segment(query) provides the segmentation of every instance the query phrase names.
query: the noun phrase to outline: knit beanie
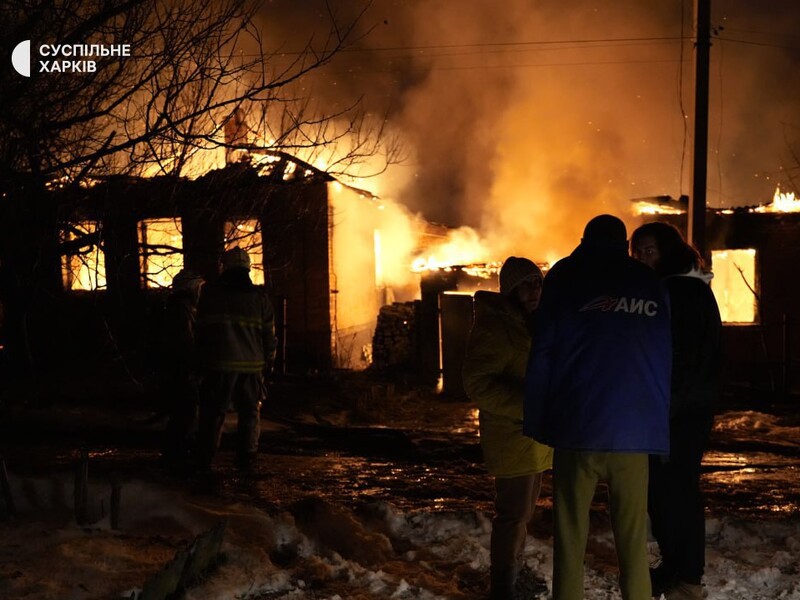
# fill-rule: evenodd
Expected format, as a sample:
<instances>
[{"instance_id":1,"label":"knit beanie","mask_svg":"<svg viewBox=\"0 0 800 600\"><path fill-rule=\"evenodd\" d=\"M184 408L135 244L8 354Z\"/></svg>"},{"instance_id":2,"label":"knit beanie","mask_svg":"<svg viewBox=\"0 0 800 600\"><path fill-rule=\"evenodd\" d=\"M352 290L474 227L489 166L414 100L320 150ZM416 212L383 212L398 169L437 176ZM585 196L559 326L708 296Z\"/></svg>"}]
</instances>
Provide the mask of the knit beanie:
<instances>
[{"instance_id":1,"label":"knit beanie","mask_svg":"<svg viewBox=\"0 0 800 600\"><path fill-rule=\"evenodd\" d=\"M530 260L526 258L511 256L503 264L499 273L500 291L502 295L509 296L518 285L526 281L534 281L537 279L541 280L543 277L542 273L538 266Z\"/></svg>"},{"instance_id":2,"label":"knit beanie","mask_svg":"<svg viewBox=\"0 0 800 600\"><path fill-rule=\"evenodd\" d=\"M222 271L225 272L237 268L242 268L249 269L251 265L250 257L246 251L237 246L224 252L221 259Z\"/></svg>"}]
</instances>

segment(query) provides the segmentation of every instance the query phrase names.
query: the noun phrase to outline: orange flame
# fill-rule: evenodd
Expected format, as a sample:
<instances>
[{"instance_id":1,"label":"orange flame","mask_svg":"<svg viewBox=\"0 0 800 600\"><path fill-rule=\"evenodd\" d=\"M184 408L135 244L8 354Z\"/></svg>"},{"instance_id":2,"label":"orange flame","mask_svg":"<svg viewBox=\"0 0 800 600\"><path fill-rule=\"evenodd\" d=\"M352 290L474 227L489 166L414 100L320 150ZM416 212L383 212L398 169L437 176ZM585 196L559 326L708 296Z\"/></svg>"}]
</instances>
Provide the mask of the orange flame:
<instances>
[{"instance_id":1,"label":"orange flame","mask_svg":"<svg viewBox=\"0 0 800 600\"><path fill-rule=\"evenodd\" d=\"M771 203L754 209L755 212L780 213L789 213L800 212L800 200L797 199L794 192L781 192L780 185L778 185Z\"/></svg>"},{"instance_id":2,"label":"orange flame","mask_svg":"<svg viewBox=\"0 0 800 600\"><path fill-rule=\"evenodd\" d=\"M440 270L459 265L472 265L490 263L490 252L476 231L468 227L462 227L448 233L446 237L432 248L427 249L425 254L414 259L411 266L412 271L419 272L430 270Z\"/></svg>"},{"instance_id":3,"label":"orange flame","mask_svg":"<svg viewBox=\"0 0 800 600\"><path fill-rule=\"evenodd\" d=\"M668 206L644 201L635 203L634 213L640 215L676 215L685 213L685 210L679 207Z\"/></svg>"}]
</instances>

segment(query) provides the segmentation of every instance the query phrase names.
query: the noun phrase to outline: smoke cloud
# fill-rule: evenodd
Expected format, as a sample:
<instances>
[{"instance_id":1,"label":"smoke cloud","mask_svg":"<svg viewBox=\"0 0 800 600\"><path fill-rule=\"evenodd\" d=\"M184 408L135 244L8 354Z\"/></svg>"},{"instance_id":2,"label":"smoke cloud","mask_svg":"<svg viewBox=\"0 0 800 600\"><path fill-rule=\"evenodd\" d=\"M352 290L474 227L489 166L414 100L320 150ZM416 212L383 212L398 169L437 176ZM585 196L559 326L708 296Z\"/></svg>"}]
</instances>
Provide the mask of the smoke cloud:
<instances>
[{"instance_id":1,"label":"smoke cloud","mask_svg":"<svg viewBox=\"0 0 800 600\"><path fill-rule=\"evenodd\" d=\"M376 119L386 116L391 131L402 137L408 155L406 162L376 179L355 182L439 223L474 227L499 260L512 252L543 261L565 255L578 243L585 222L603 211L621 216L632 228L638 223L630 200L637 197L690 194L693 91L692 1L668 0L662 2L566 0L562 2L413 0L372 2L358 26L363 38L305 84L334 110L360 98L365 109ZM709 134L709 205L729 206L769 201L778 183L791 190L798 171L800 42L793 28L800 8L788 0L757 6L745 0L728 0L713 8L712 23L718 29L712 50L711 118ZM308 10L312 4L274 0L263 12L276 37L287 31L313 31L327 21L325 10ZM357 14L363 2L335 3L342 22Z\"/></svg>"}]
</instances>

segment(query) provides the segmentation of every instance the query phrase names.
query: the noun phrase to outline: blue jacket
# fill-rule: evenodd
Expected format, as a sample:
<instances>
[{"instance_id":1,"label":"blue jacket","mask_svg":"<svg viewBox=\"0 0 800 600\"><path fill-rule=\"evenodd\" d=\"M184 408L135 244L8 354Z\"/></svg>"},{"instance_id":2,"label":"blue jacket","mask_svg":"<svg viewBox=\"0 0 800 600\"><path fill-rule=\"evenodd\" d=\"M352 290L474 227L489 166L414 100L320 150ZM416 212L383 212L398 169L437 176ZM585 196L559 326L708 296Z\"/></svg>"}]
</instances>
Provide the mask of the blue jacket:
<instances>
[{"instance_id":1,"label":"blue jacket","mask_svg":"<svg viewBox=\"0 0 800 600\"><path fill-rule=\"evenodd\" d=\"M523 433L557 449L665 454L669 449L669 418L671 351L669 306L665 292L654 271L628 256L624 249L588 247L582 243L571 255L555 264L544 279L542 296L536 319L536 331L527 369Z\"/></svg>"}]
</instances>

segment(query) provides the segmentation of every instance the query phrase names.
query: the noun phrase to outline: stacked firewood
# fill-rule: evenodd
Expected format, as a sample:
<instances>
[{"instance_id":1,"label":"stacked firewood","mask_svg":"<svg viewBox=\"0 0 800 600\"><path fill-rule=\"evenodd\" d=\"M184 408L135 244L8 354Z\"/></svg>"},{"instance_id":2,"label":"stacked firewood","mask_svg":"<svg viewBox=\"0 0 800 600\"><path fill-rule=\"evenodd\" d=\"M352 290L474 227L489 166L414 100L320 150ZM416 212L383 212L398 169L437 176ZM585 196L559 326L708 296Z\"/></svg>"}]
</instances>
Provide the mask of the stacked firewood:
<instances>
[{"instance_id":1,"label":"stacked firewood","mask_svg":"<svg viewBox=\"0 0 800 600\"><path fill-rule=\"evenodd\" d=\"M415 350L416 314L418 310L419 301L395 303L381 307L378 317L373 342L373 367L382 370L409 367L413 364Z\"/></svg>"}]
</instances>

